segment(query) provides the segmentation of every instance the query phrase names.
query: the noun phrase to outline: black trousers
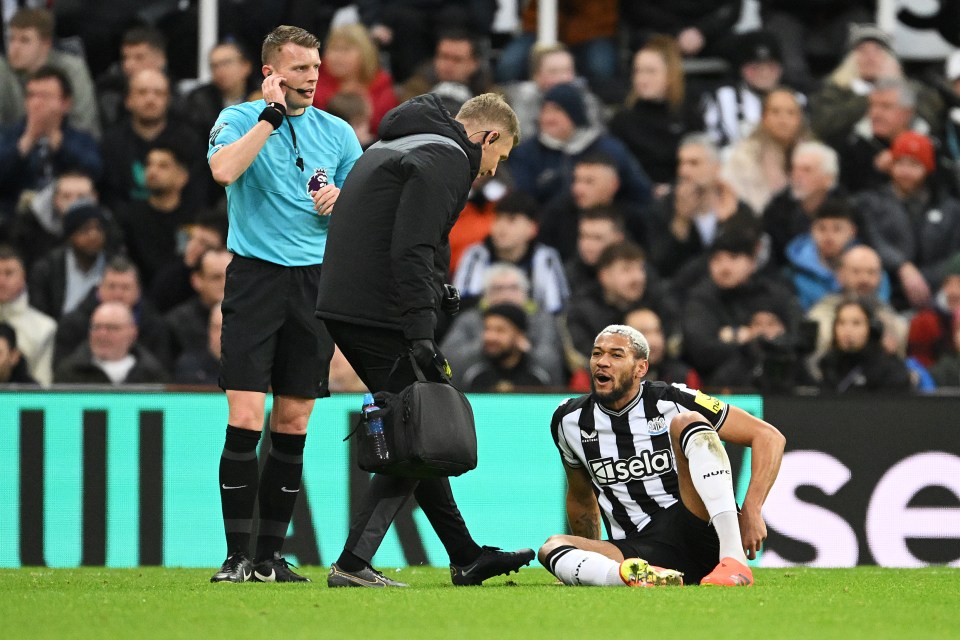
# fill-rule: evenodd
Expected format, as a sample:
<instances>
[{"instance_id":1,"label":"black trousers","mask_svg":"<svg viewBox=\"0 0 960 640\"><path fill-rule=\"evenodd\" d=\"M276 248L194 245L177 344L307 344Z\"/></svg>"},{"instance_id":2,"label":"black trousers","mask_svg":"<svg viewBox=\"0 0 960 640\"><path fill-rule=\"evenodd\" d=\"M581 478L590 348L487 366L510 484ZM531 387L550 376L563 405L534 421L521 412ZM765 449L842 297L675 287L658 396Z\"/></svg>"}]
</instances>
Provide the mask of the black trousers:
<instances>
[{"instance_id":1,"label":"black trousers","mask_svg":"<svg viewBox=\"0 0 960 640\"><path fill-rule=\"evenodd\" d=\"M375 474L365 497L352 522L344 549L369 563L379 547L390 525L405 502L413 495L450 556L456 555L457 550L475 546L455 501L447 478L417 479ZM325 320L328 331L360 378L371 392L383 391L398 392L417 379L408 361L404 358L391 377L391 371L400 356L408 352L410 345L401 332L337 321ZM428 377L440 381L438 372L431 370L423 372Z\"/></svg>"}]
</instances>

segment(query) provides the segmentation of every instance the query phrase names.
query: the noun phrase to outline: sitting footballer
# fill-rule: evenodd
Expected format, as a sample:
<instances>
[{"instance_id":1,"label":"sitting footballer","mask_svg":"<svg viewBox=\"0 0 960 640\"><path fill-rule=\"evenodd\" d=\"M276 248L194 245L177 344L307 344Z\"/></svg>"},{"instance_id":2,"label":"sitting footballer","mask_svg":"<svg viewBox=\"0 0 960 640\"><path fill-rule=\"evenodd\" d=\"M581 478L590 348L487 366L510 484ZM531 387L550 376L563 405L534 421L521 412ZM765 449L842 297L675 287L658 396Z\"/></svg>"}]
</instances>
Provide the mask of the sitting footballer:
<instances>
[{"instance_id":1,"label":"sitting footballer","mask_svg":"<svg viewBox=\"0 0 960 640\"><path fill-rule=\"evenodd\" d=\"M538 560L565 585L664 586L690 584L751 587L754 578L746 560L755 558L767 534L760 510L777 476L786 440L775 427L733 406L682 385L643 380L648 368L649 345L642 333L628 326L610 325L596 337L590 359L592 393L560 404L551 421L552 435L561 456L568 483L566 506L572 535L552 535L539 550ZM751 479L741 509L737 509L729 460L721 441L751 447ZM600 540L601 517L609 540Z\"/></svg>"}]
</instances>

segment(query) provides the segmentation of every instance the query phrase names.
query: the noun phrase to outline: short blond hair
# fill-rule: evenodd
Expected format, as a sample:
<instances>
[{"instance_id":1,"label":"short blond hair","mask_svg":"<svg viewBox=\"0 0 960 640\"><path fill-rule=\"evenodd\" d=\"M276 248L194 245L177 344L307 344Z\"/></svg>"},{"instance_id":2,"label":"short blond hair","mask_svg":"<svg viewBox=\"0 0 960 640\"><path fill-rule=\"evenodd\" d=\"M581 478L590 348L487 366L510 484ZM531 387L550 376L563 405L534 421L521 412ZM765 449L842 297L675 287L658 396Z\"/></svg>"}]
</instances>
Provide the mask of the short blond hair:
<instances>
[{"instance_id":1,"label":"short blond hair","mask_svg":"<svg viewBox=\"0 0 960 640\"><path fill-rule=\"evenodd\" d=\"M493 126L512 136L514 141L513 146L516 147L520 141L520 125L516 114L500 93L485 93L474 97L465 102L455 118L461 122L469 122L482 127Z\"/></svg>"},{"instance_id":2,"label":"short blond hair","mask_svg":"<svg viewBox=\"0 0 960 640\"><path fill-rule=\"evenodd\" d=\"M302 28L288 25L282 25L277 27L266 36L262 45L261 58L263 64L268 64L285 44L291 43L302 47L315 49L319 50L320 43L317 37Z\"/></svg>"}]
</instances>

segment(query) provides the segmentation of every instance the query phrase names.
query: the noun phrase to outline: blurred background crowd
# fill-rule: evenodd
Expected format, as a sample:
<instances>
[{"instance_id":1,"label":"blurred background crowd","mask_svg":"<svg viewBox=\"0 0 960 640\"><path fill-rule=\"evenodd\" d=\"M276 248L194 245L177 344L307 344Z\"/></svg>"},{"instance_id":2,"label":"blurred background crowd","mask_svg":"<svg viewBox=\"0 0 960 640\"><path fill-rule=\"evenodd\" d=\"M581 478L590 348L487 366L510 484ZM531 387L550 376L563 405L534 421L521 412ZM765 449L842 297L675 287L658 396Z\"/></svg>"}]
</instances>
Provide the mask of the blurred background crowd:
<instances>
[{"instance_id":1,"label":"blurred background crowd","mask_svg":"<svg viewBox=\"0 0 960 640\"><path fill-rule=\"evenodd\" d=\"M0 383L216 384L227 231L224 191L211 180L205 159L210 127L223 107L259 97L261 37L278 24L298 24L322 37L321 66L314 105L350 122L364 148L376 141L382 115L410 96L436 91L454 114L466 99L488 90L503 93L521 118L522 140L495 178L479 178L452 234L450 281L462 291L463 312L440 326L442 349L454 368L454 381L466 391L589 390L587 368L594 335L611 322L633 325L650 339L651 378L717 390L761 393L959 390L960 379L960 51L907 59L900 56L892 33L877 26L878 6L869 0L791 2L758 0L558 0L556 43L537 41L537 0L367 0L355 2L219 0L219 42L208 51L197 51L198 4L187 0L4 0L0 65ZM917 29L938 27L949 48L960 46L960 31L950 21L906 13L899 18ZM362 390L345 361L337 356L330 371L333 390ZM199 59L208 65L208 79L196 80Z\"/></svg>"}]
</instances>

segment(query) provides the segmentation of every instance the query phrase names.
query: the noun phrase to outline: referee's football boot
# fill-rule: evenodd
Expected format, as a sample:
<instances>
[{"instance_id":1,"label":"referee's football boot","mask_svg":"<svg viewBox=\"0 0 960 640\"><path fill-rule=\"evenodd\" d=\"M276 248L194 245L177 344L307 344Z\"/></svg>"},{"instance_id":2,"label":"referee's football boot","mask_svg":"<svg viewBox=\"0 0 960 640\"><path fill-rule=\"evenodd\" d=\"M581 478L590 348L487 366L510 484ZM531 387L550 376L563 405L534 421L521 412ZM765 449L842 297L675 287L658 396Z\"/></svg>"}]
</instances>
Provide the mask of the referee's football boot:
<instances>
[{"instance_id":1,"label":"referee's football boot","mask_svg":"<svg viewBox=\"0 0 960 640\"><path fill-rule=\"evenodd\" d=\"M269 559L256 564L253 573L253 581L258 582L310 582L309 578L307 578L296 573L291 569L291 564L284 558L280 556L279 552L274 552L273 557Z\"/></svg>"},{"instance_id":2,"label":"referee's football boot","mask_svg":"<svg viewBox=\"0 0 960 640\"><path fill-rule=\"evenodd\" d=\"M450 565L451 578L454 585L461 586L472 586L479 585L485 580L494 576L518 572L521 567L529 564L535 556L534 550L528 548L510 552L506 552L497 547L483 546L480 556L473 562L464 566Z\"/></svg>"},{"instance_id":3,"label":"referee's football boot","mask_svg":"<svg viewBox=\"0 0 960 640\"><path fill-rule=\"evenodd\" d=\"M373 568L368 566L358 571L344 571L335 562L331 567L327 580L328 587L332 588L345 587L383 588L388 587L407 587L407 583L392 580Z\"/></svg>"},{"instance_id":4,"label":"referee's football boot","mask_svg":"<svg viewBox=\"0 0 960 640\"><path fill-rule=\"evenodd\" d=\"M253 576L253 565L244 552L238 551L229 555L223 563L220 569L215 575L211 577L210 582L214 583L219 582L228 582L239 583L251 580Z\"/></svg>"},{"instance_id":5,"label":"referee's football boot","mask_svg":"<svg viewBox=\"0 0 960 640\"><path fill-rule=\"evenodd\" d=\"M659 567L652 565L640 558L629 558L620 563L620 577L627 586L638 587L683 586L683 573L676 570Z\"/></svg>"},{"instance_id":6,"label":"referee's football boot","mask_svg":"<svg viewBox=\"0 0 960 640\"><path fill-rule=\"evenodd\" d=\"M754 581L752 571L748 566L731 557L724 557L720 562L715 569L701 580L700 586L709 586L749 587L753 585Z\"/></svg>"}]
</instances>

